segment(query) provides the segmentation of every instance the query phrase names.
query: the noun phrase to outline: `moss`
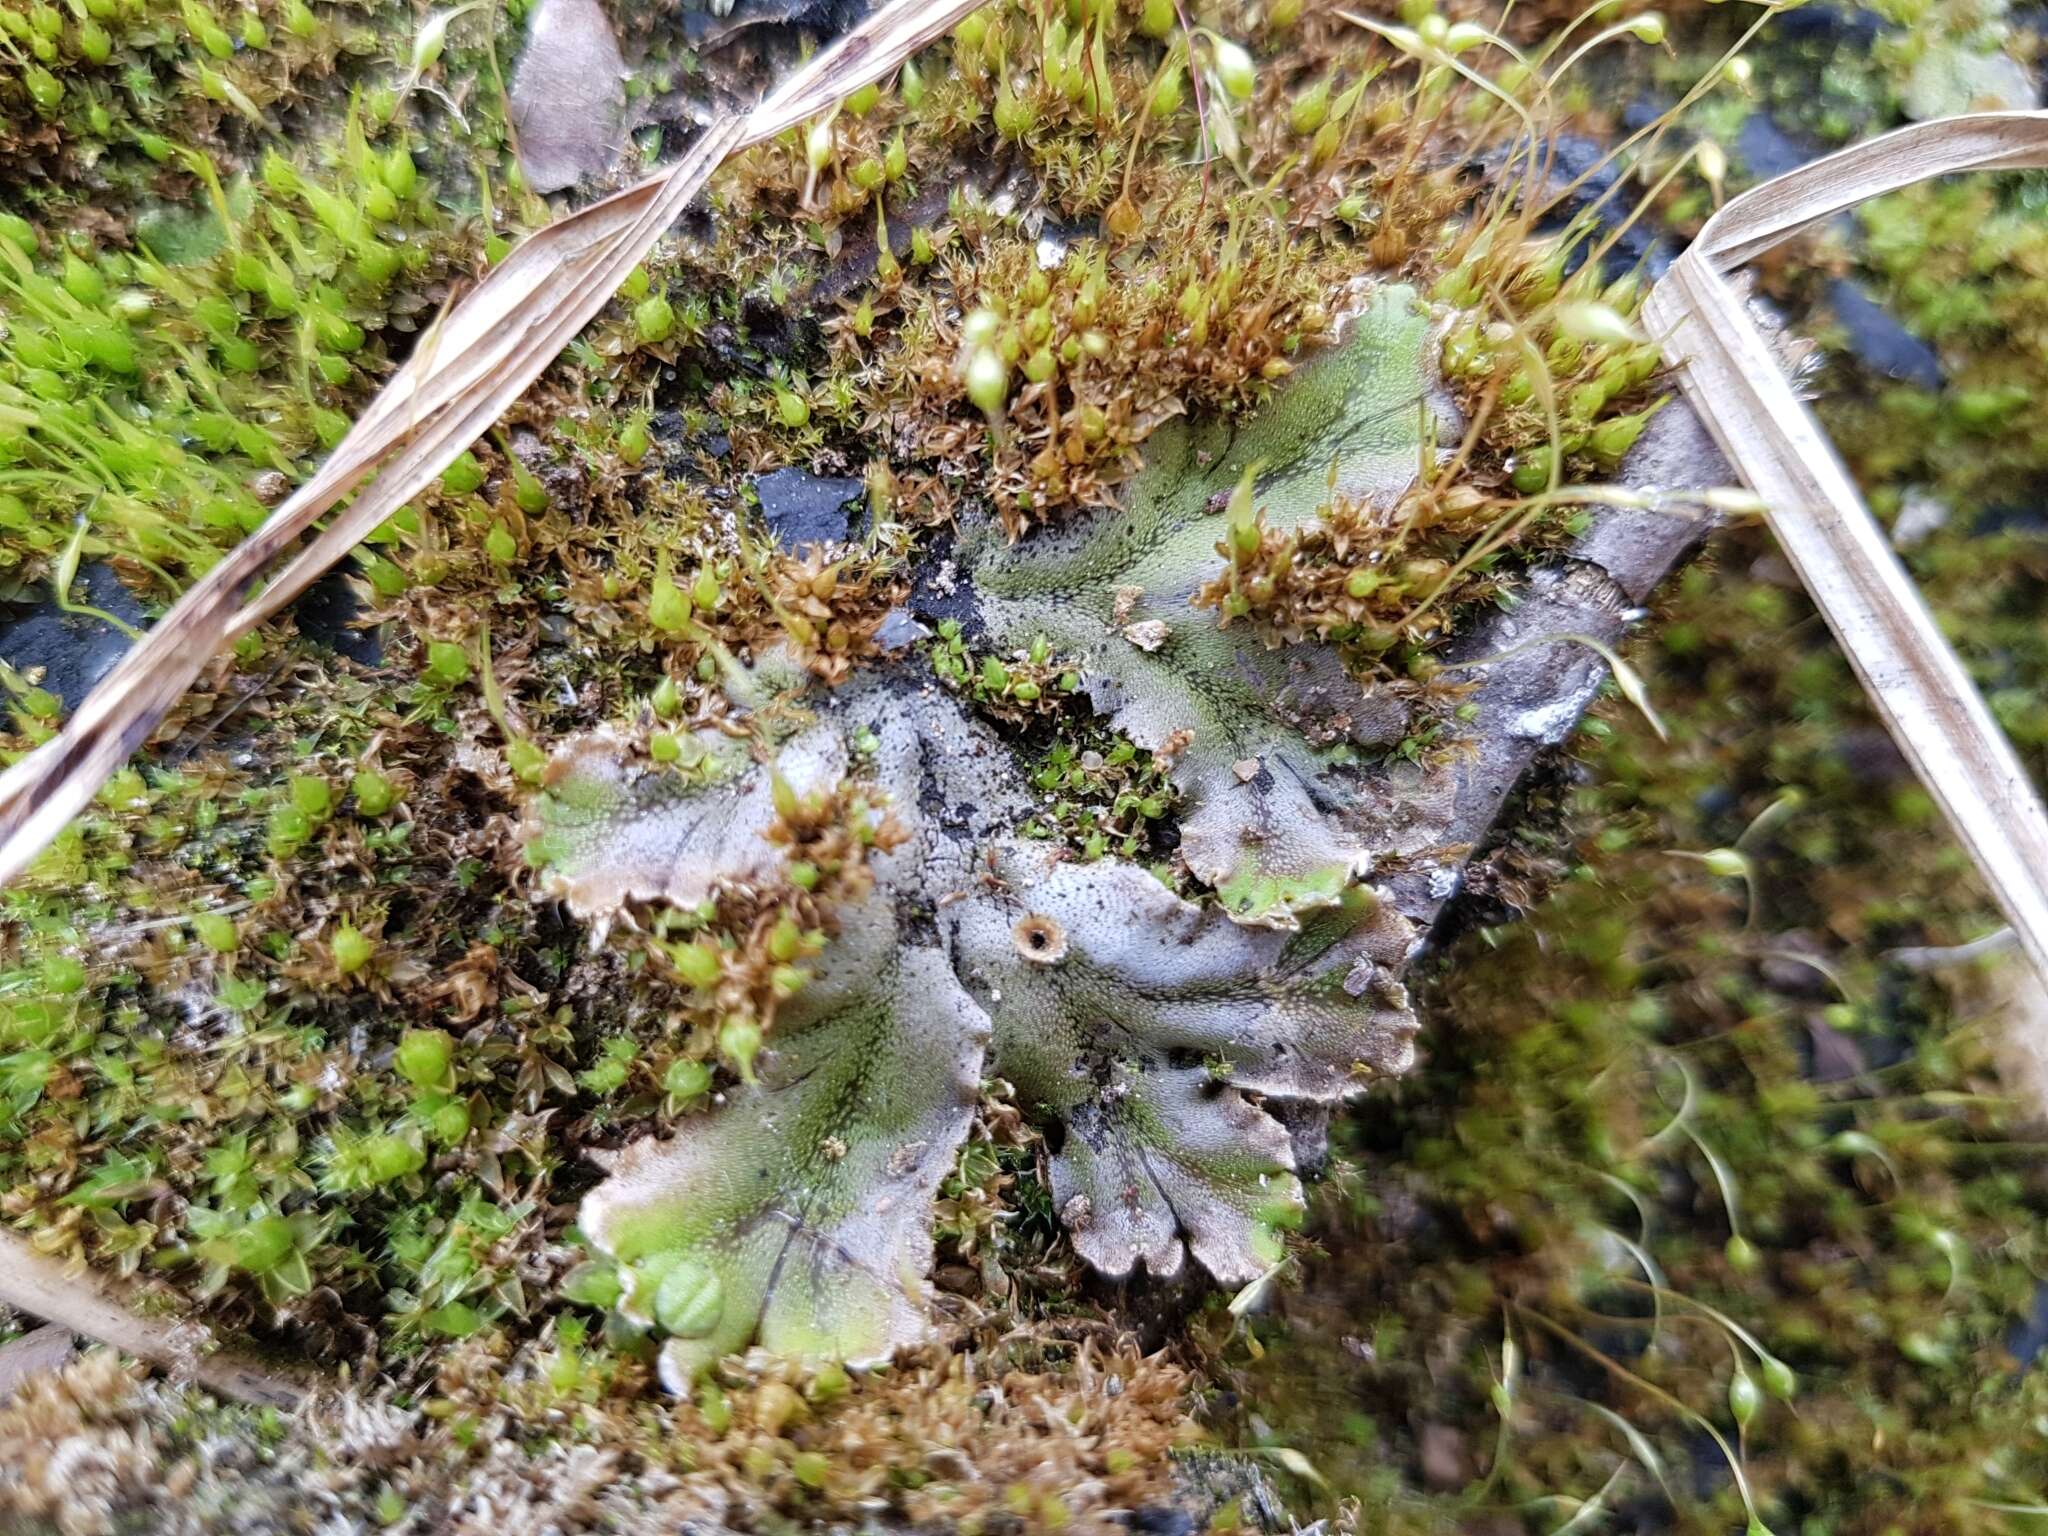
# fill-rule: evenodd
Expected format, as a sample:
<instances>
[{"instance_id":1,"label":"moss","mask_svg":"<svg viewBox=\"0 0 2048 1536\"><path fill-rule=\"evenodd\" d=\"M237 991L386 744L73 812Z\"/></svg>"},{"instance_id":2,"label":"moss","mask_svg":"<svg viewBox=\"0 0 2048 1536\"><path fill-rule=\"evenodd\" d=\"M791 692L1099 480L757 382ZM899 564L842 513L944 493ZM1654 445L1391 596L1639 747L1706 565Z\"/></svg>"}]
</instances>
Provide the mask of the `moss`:
<instances>
[{"instance_id":1,"label":"moss","mask_svg":"<svg viewBox=\"0 0 2048 1536\"><path fill-rule=\"evenodd\" d=\"M1122 636L1149 618L1285 668L1343 647L1333 674L1416 706L1380 741L1300 748L1318 774L1412 752L1459 702L1432 662L1577 525L1570 485L1606 475L1657 398L1628 283L1503 219L1418 134L1473 148L1500 129L1456 80L1319 13L1251 23L1252 94L1217 37L1148 24L1153 7L1001 5L865 104L742 156L714 185L712 225L675 235L508 419L356 554L353 576L384 659L358 668L279 628L210 674L169 725L180 745L143 762L10 894L0 997L0 1174L7 1217L50 1250L136 1275L160 1301L328 1360L375 1358L426 1397L409 1460L331 1459L348 1501L382 1518L512 1474L481 1459L501 1423L543 1476L601 1446L796 1519L856 1510L1076 1524L1165 1494L1171 1448L1197 1439L1183 1363L1113 1345L1078 1287L1075 1249L1110 1274L1199 1262L1238 1281L1282 1257L1298 1197L1291 1145L1254 1096L1286 1087L1241 1038L1258 1008L1332 1005L1330 932L1360 896L1350 865L1195 869L1187 831L1248 754L1199 752L1084 706L1094 638L1046 621L1054 551L1139 527L1153 493L1175 533L1167 577L1243 612L1117 613L1119 553L1067 585L1151 689L1174 656ZM1495 1324L1504 1299L1585 1331L1577 1303L1627 1308L1582 1220L1617 1219L1599 1180L1556 1176L1559 1157L1676 1188L1656 1257L1683 1294L1754 1323L1705 1154L1676 1145L1629 1159L1690 1053L1706 1086L1701 1134L1741 1180L1749 1243L1790 1335L1770 1345L1801 1377L1800 1466L1758 1447L1791 1416L1768 1401L1753 1422L1751 1465L1768 1498L1796 1472L1822 1497L1885 1392L1931 1419L2017 1301L2018 1253L1981 1267L1950 1314L1923 1316L1941 1250L1873 1209L1893 1164L1930 1225L1978 1245L2026 1228L2032 1192L1961 1165L2004 1124L1976 1097L1931 1129L1909 1103L1864 1110L1800 1088L1726 891L1656 886L1677 864L1621 851L1573 885L1544 928L1575 951L1560 977L1512 934L1470 983L1471 1041L1446 1043L1429 1077L1339 1136L1380 1171L1324 1197L1343 1305L1372 1296L1383 1372L1351 1384L1259 1322L1269 1375L1243 1375L1244 1401L1329 1475L1376 1498L1387 1470L1290 1413L1353 1386L1392 1440L1410 1403L1493 1427L1478 1355L1425 1400L1422 1337ZM413 22L373 12L361 68L287 77L321 104L290 160L228 99L171 132L137 104L103 187L84 180L75 123L27 133L60 173L8 240L7 279L38 311L8 335L8 398L54 425L106 424L94 459L17 422L7 483L0 542L25 582L62 568L75 510L92 508L80 548L163 598L223 549L341 427L447 291L535 212L511 196L482 17L459 22L425 81L469 86L465 137L406 78ZM796 1353L833 1354L841 1315L753 1294L759 1258L734 1239L760 1199L609 1201L632 1219L570 1221L597 1179L588 1157L636 1145L727 1150L734 1109L780 1091L796 1134L752 1157L818 1236L871 1215L876 1187L901 1195L910 1237L885 1253L988 1312L968 1354L908 1358L893 1376L717 1359L760 1334ZM962 816L1011 799L1045 841L960 870L962 898L906 878L890 933L974 932L979 1007L1006 1032L986 1084L930 1011L960 975L857 948L882 818L933 819L875 726L892 699L932 684L1002 790L955 795ZM687 893L629 891L609 945L531 896L620 872L603 832L628 804L697 805L742 782L759 789L771 858ZM1847 931L1962 924L1952 881L1870 898L1873 848L1922 823L1898 805L1785 825ZM1827 659L1750 655L1692 588L1668 633L1674 670L1720 702L1758 691L1813 722L1841 716L1847 683ZM782 550L747 499L752 472L789 463L866 475L874 530L860 541ZM1267 962L1226 999L1182 996L1088 924L1102 895ZM1681 822L1674 807L1710 786L1704 758L1667 777L1614 726L1602 774L1641 800L1608 807L1604 839L1721 848L1741 829ZM1577 1419L1547 1402L1520 1423L1502 1498L1611 1471ZM1402 339L1357 421L1346 376L1315 369L1367 279L1378 291L1362 333ZM878 629L894 606L944 612L947 559L989 622L940 628L930 656L882 662ZM1630 897L1704 909L1676 975L1641 968ZM1434 452L1422 491L1381 505L1330 495L1326 435L1402 484ZM1701 1351L1629 1367L1710 1416L1725 1400L1723 1358ZM1742 781L1798 777L1847 802L1846 771L1810 736ZM823 729L849 769L830 787L755 766ZM1481 888L1525 896L1561 854L1530 843L1476 868ZM215 74L262 73L302 23L288 6ZM1901 1350L1847 1349L1852 1271ZM1262 455L1244 549L1207 510ZM1547 1387L1575 1347L1529 1324L1514 1336ZM670 1378L708 1373L687 1402L651 1398L660 1333L676 1340ZM929 1138L920 1100L881 1087L955 1065ZM1436 1211L1457 1240L1403 1249L1402 1200ZM52 715L24 677L8 681L25 745ZM1899 1006L1931 1049L1943 1003L1922 986ZM1111 1050L1089 968L1142 1039ZM1306 1335L1332 1284L1316 1271L1283 1320ZM602 729L609 778L549 750ZM1980 1064L1963 1049L1925 1087L1973 1090ZM885 998L831 1010L832 967ZM1752 582L1733 600L1756 627L1783 596ZM157 131L212 156L146 163ZM1909 1461L1931 1480L1955 1444L1925 1438ZM691 67L658 38L638 79ZM819 1070L796 1086L769 1072L781 1049ZM1034 1140L1030 1121L1087 1126L1059 1148ZM1032 936L1078 959L1056 985ZM1239 931L1216 907L1304 928ZM1616 1394L1661 1437L1676 1419ZM94 234L89 199L133 226ZM1026 178L1016 207L986 165Z\"/></svg>"},{"instance_id":2,"label":"moss","mask_svg":"<svg viewBox=\"0 0 2048 1536\"><path fill-rule=\"evenodd\" d=\"M670 241L532 396L356 554L357 587L385 660L365 672L278 632L254 639L173 717L193 754L134 775L6 901L20 934L8 955L9 1213L58 1250L106 1256L173 1290L202 1284L222 1321L307 1330L316 1349L343 1336L307 1297L331 1291L345 1316L388 1324L408 1349L436 1337L424 1320L519 1319L535 1302L508 1278L560 1229L521 1218L455 1291L418 1273L463 1205L565 1176L577 1149L658 1124L696 1099L666 1086L692 1062L742 1063L810 962L846 858L799 803L780 885L704 919L690 902L637 949L595 953L526 896L532 875L505 833L551 742L611 722L654 782L738 766L747 740L722 683L779 646L828 685L873 666L876 628L947 519L1070 522L1125 478L1162 422L1262 400L1335 320L1358 273L1392 262L1482 270L1427 233L1465 194L1403 153L1413 73L1355 33L1319 25L1275 36L1252 103L1235 104L1233 62L1209 33L1161 46L1109 7L1076 22L1008 5L826 133L757 148L720 177L710 242ZM513 198L484 21L457 19L440 59L414 60L411 21L283 11L214 70L259 106L288 84L308 101L293 142L197 90L157 117L130 50L163 80L241 22L180 15L183 37L117 33L113 68L134 97L99 136L128 175L90 184L67 147L31 217L8 226L7 269L34 322L10 328L6 368L35 424L17 423L3 546L26 581L64 569L74 512L91 512L72 558L105 558L160 598L209 564L335 435L454 279L532 210ZM1094 725L1073 705L1072 662L1034 629L1001 646L957 634L979 708L1050 738L1044 759L1105 814L1052 812L1086 851L1171 855L1173 753L1086 767ZM877 530L861 544L784 552L745 505L745 473L770 459L865 464L859 433L887 420L892 453L869 474ZM1107 230L1042 267L1031 216L974 198L931 204L940 173L1007 144L1040 182L1043 213L1104 216ZM811 291L829 258L878 227L887 252L827 327L786 326L763 307ZM1014 389L994 425L963 395L958 314L985 305ZM234 1262L234 1233L279 1214L307 1218L288 1295ZM1229 130L1239 163L1281 170L1288 203L1185 164L1191 144ZM400 1052L429 1025L456 1040L452 1082L414 1082ZM575 842L561 826L533 845L541 881L562 878ZM1328 902L1335 886L1243 891L1259 909ZM154 1208L157 1189L204 1207L203 1232ZM470 82L461 130L424 88ZM1318 121L1260 109L1322 88ZM138 1123L153 1128L146 1166L117 1154ZM757 742L796 728L753 699ZM1521 438L1484 445L1488 486ZM75 218L88 201L135 232ZM577 784L557 779L551 804L573 811ZM994 123L1006 93L1033 117Z\"/></svg>"}]
</instances>

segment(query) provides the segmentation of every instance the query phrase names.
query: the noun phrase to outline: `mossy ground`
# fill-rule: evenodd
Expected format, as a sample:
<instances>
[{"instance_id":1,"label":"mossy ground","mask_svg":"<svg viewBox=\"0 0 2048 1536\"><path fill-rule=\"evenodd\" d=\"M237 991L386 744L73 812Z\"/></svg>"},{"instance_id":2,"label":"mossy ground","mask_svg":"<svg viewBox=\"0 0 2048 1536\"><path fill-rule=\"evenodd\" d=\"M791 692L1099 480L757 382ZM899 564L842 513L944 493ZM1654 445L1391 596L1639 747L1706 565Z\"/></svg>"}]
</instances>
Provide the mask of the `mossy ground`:
<instances>
[{"instance_id":1,"label":"mossy ground","mask_svg":"<svg viewBox=\"0 0 2048 1536\"><path fill-rule=\"evenodd\" d=\"M697 988L633 946L600 948L529 894L511 832L542 742L606 721L673 744L722 717L718 657L786 642L827 683L871 659L876 625L945 524L1050 524L1112 494L1165 414L1242 407L1330 324L1351 275L1396 269L1466 306L1482 273L1539 316L1564 277L1552 247L1493 264L1437 232L1471 190L1413 131L1475 132L1468 97L1322 14L1199 14L1261 55L1235 171L1191 168L1195 89L1158 41L1162 9L1007 5L838 123L819 162L801 135L749 152L713 189L714 222L666 245L513 417L355 558L383 659L367 669L278 628L208 674L149 761L125 773L8 903L0 1181L15 1229L292 1354L350 1363L425 1415L390 1475L351 1469L337 1498L399 1528L437 1517L446 1484L510 1474L486 1452L501 1435L549 1472L583 1450L741 1490L759 1526L887 1503L918 1518L996 1516L1046 1528L1169 1494L1172 1448L1217 1447L1368 1530L1564 1526L1603 1485L1623 1527L1724 1529L1747 1518L1703 1420L1727 1435L1773 1530L1953 1530L2041 1500L2040 1374L2009 1368L2003 1342L2032 1303L2043 1192L2026 1106L1995 1077L1999 1013L1978 972L1909 974L1885 950L1976 937L1991 916L1758 534L1733 534L1668 597L1641 662L1674 741L1614 711L1530 799L1525 832L1477 866L1474 890L1528 920L1474 931L1444 962L1428 1069L1343 1121L1313 1240L1272 1311L1242 1326L1214 1303L1150 1358L1117 1336L1115 1299L1080 1283L1000 1084L941 1203L941 1273L971 1347L866 1379L736 1368L691 1405L664 1406L570 1224L597 1150L687 1115L733 1060ZM5 154L49 175L9 225L7 379L0 545L26 588L62 571L73 532L153 602L169 598L336 434L458 281L543 210L519 199L496 94L517 30L492 11L456 19L420 77L463 101L464 136L431 97L399 96L419 61L413 16L292 7L240 12L10 8L7 37L61 86L14 80ZM2040 539L2023 525L1969 536L2005 476L2032 476L2024 332L2030 192L1961 185L1879 206L1857 258L1998 407L1891 386L1830 417L1885 511L1930 480L1959 512L1915 557L2024 750L2041 745ZM1654 403L1633 351L1537 332L1568 417L1553 443L1524 349L1482 315L1447 330L1460 402L1490 421L1460 482L1487 500L1406 587L1368 594L1391 629L1519 494L1611 465L1612 428ZM1170 857L1171 799L1154 766L1066 700L1057 655L979 656L942 633L937 672L1023 741L1055 835L1081 853ZM748 471L790 463L866 475L878 535L832 559L780 550L750 514ZM0 1424L25 1447L85 1425L158 1424L122 1500L189 1463L197 1433L102 1379ZM1110 231L1044 268L1036 220L942 189L991 155L1041 190L1026 212ZM1729 1372L1783 1386L1705 1307L1746 1328L1799 1378L1736 1429ZM1004 431L966 397L977 347L1002 361ZM10 678L24 747L69 706ZM637 77L655 95L696 66L661 42ZM1740 844L1755 890L1681 856ZM1395 633L1372 654L1426 675L1429 638ZM1929 250L1956 274L1911 312ZM1505 1338L1521 1363L1497 1408ZM1672 1293L1654 1317L1645 1259Z\"/></svg>"}]
</instances>

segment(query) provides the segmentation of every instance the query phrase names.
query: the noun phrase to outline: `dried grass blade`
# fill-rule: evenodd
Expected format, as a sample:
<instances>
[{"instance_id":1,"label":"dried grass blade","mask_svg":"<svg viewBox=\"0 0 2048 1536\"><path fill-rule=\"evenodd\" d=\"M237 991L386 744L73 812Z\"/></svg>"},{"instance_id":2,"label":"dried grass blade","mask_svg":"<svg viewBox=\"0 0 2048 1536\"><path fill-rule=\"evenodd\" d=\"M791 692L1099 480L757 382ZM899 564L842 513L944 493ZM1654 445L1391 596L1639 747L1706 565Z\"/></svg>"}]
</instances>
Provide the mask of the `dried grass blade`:
<instances>
[{"instance_id":1,"label":"dried grass blade","mask_svg":"<svg viewBox=\"0 0 2048 1536\"><path fill-rule=\"evenodd\" d=\"M897 0L883 7L796 73L750 114L735 114L710 128L679 165L537 232L447 315L435 334L387 385L309 482L192 588L87 698L59 736L0 774L0 886L15 879L150 734L211 658L232 638L276 611L434 477L509 406L590 320L733 148L772 137L890 69L974 8L979 0ZM249 605L244 599L261 576L366 477L378 478Z\"/></svg>"},{"instance_id":2,"label":"dried grass blade","mask_svg":"<svg viewBox=\"0 0 2048 1536\"><path fill-rule=\"evenodd\" d=\"M272 1371L228 1352L203 1353L194 1346L205 1343L205 1331L191 1324L176 1325L142 1316L130 1308L96 1276L71 1273L65 1265L36 1251L25 1239L11 1232L0 1232L0 1302L136 1357L187 1375L219 1394L248 1404L296 1410L315 1390L315 1381Z\"/></svg>"},{"instance_id":3,"label":"dried grass blade","mask_svg":"<svg viewBox=\"0 0 2048 1536\"><path fill-rule=\"evenodd\" d=\"M1652 291L1643 311L1687 395L1745 481L1768 507L1768 522L1903 753L1940 806L2014 928L2037 973L2048 979L2048 815L2014 753L1811 413L1797 397L1725 271L1865 199L1945 173L2048 165L2048 113L2000 113L1919 125L1827 158L1731 201Z\"/></svg>"}]
</instances>

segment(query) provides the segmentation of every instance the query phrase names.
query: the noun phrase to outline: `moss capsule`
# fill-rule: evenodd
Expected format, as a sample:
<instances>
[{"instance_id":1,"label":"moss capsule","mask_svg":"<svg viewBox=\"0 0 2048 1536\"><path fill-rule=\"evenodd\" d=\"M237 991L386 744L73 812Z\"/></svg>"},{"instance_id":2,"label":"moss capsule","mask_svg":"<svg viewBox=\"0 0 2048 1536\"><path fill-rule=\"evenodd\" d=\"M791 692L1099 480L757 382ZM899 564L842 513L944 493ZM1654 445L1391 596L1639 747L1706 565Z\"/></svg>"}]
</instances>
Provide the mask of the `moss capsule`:
<instances>
[{"instance_id":1,"label":"moss capsule","mask_svg":"<svg viewBox=\"0 0 2048 1536\"><path fill-rule=\"evenodd\" d=\"M351 924L344 923L334 931L330 943L330 950L337 970L344 975L352 975L362 970L373 958L375 946L373 940Z\"/></svg>"},{"instance_id":2,"label":"moss capsule","mask_svg":"<svg viewBox=\"0 0 2048 1536\"><path fill-rule=\"evenodd\" d=\"M409 1029L394 1052L393 1065L401 1076L417 1087L444 1087L452 1083L453 1040L446 1032L436 1029Z\"/></svg>"}]
</instances>

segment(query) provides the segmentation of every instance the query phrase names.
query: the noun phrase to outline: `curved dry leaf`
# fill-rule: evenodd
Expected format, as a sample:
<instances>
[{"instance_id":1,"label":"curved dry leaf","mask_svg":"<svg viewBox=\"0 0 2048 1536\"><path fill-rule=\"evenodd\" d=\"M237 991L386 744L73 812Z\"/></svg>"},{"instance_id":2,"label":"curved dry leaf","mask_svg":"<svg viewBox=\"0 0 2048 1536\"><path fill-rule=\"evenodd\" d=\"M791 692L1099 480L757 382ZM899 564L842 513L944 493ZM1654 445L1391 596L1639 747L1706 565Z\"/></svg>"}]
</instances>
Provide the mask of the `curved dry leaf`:
<instances>
[{"instance_id":1,"label":"curved dry leaf","mask_svg":"<svg viewBox=\"0 0 2048 1536\"><path fill-rule=\"evenodd\" d=\"M619 151L624 134L627 68L606 9L598 0L539 0L528 16L527 36L509 92L518 156L529 187L540 194L550 193L607 170Z\"/></svg>"}]
</instances>

